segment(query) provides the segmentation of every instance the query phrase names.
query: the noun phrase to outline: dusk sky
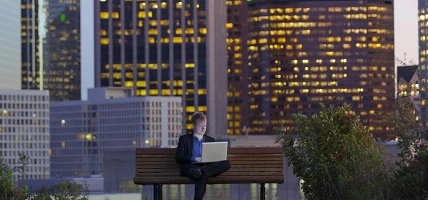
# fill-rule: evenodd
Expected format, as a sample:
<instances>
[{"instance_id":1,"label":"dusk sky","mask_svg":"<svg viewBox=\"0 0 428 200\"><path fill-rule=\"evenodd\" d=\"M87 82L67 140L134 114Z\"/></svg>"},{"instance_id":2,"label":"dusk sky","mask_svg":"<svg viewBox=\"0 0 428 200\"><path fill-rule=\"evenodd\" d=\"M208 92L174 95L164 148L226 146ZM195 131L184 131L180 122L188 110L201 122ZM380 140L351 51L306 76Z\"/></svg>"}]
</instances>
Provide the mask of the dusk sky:
<instances>
[{"instance_id":1,"label":"dusk sky","mask_svg":"<svg viewBox=\"0 0 428 200\"><path fill-rule=\"evenodd\" d=\"M412 61L416 64L418 64L418 24L417 20L418 18L417 14L418 0L394 0L395 4L394 10L395 26L395 56L401 59L404 59L404 54L407 53L406 57L408 61Z\"/></svg>"}]
</instances>

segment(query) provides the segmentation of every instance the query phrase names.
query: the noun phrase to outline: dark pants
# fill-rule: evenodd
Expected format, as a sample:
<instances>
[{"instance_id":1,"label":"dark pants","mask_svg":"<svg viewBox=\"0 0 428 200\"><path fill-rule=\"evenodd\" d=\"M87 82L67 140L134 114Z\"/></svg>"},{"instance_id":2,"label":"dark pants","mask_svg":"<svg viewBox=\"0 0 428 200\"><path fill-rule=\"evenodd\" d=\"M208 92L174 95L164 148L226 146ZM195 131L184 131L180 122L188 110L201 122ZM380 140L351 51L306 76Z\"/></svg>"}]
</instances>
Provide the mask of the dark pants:
<instances>
[{"instance_id":1,"label":"dark pants","mask_svg":"<svg viewBox=\"0 0 428 200\"><path fill-rule=\"evenodd\" d=\"M191 163L182 165L182 171L183 175L188 177L195 181L195 195L194 200L202 200L204 196L208 177L212 177L217 176L223 173L228 170L231 166L229 161L218 161L220 162L206 163ZM194 168L200 168L202 172L202 176L197 179L193 179L191 169L193 169Z\"/></svg>"}]
</instances>

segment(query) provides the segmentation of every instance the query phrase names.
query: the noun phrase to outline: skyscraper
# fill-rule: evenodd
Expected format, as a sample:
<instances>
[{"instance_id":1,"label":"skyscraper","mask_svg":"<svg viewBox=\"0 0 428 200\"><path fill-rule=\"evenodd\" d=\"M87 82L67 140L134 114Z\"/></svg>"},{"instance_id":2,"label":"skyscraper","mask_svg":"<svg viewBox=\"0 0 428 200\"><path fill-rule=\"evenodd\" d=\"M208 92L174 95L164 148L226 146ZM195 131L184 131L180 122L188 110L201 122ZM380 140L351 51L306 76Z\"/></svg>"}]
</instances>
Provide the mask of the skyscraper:
<instances>
[{"instance_id":1,"label":"skyscraper","mask_svg":"<svg viewBox=\"0 0 428 200\"><path fill-rule=\"evenodd\" d=\"M319 110L319 104L332 105L352 104L355 114L360 115L362 121L374 135L383 139L393 137L393 124L388 122L386 116L394 114L394 43L393 0L339 0L335 1L319 0L250 0L249 5L249 39L248 37L250 92L250 121L252 134L265 134L274 133L275 129L284 125L287 130L294 124L290 115L294 113L313 114Z\"/></svg>"},{"instance_id":2,"label":"skyscraper","mask_svg":"<svg viewBox=\"0 0 428 200\"><path fill-rule=\"evenodd\" d=\"M227 10L227 24L226 24L228 36L227 37L227 49L228 55L227 59L228 73L228 134L235 135L246 134L250 127L248 119L249 114L248 89L248 66L247 68L248 60L247 41L248 37L247 16L248 5L246 0L226 0Z\"/></svg>"},{"instance_id":3,"label":"skyscraper","mask_svg":"<svg viewBox=\"0 0 428 200\"><path fill-rule=\"evenodd\" d=\"M21 26L20 21L20 2L16 1L0 0L0 5L2 5L0 8L0 27L2 27L0 30L0 58L1 62L0 67L0 89L21 89L20 75L21 57L21 43L20 30Z\"/></svg>"},{"instance_id":4,"label":"skyscraper","mask_svg":"<svg viewBox=\"0 0 428 200\"><path fill-rule=\"evenodd\" d=\"M226 26L226 1L189 0L185 1L174 0L160 1L145 0L141 1L117 1L95 1L95 87L127 87L132 88L137 96L181 96L183 100L184 114L183 119L187 119L187 124L183 124L183 128L191 130L190 115L195 111L202 111L207 113L208 119L208 132L212 134L226 134L227 124L227 101Z\"/></svg>"},{"instance_id":5,"label":"skyscraper","mask_svg":"<svg viewBox=\"0 0 428 200\"><path fill-rule=\"evenodd\" d=\"M21 52L22 84L22 89L39 89L43 88L43 71L41 63L40 47L39 26L39 0L21 0L21 43L22 45Z\"/></svg>"},{"instance_id":6,"label":"skyscraper","mask_svg":"<svg viewBox=\"0 0 428 200\"><path fill-rule=\"evenodd\" d=\"M45 5L45 9L47 12L47 30L43 48L44 74L44 89L48 89L50 92L50 100L53 101L81 100L81 85L80 38L80 0L48 0Z\"/></svg>"},{"instance_id":7,"label":"skyscraper","mask_svg":"<svg viewBox=\"0 0 428 200\"><path fill-rule=\"evenodd\" d=\"M419 31L418 29L419 41L419 64L420 82L419 86L420 86L421 109L420 116L420 120L425 130L425 133L427 133L428 127L428 106L427 102L428 98L428 2L424 0L419 0L418 3L418 25Z\"/></svg>"}]
</instances>

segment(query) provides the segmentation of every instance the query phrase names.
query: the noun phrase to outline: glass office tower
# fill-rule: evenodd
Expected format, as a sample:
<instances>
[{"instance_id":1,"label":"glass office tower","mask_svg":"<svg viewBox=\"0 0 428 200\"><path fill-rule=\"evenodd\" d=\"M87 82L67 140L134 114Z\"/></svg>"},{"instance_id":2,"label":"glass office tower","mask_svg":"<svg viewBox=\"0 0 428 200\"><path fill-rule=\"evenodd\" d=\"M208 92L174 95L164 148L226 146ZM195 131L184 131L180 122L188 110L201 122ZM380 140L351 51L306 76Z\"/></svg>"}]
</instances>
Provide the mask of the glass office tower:
<instances>
[{"instance_id":1,"label":"glass office tower","mask_svg":"<svg viewBox=\"0 0 428 200\"><path fill-rule=\"evenodd\" d=\"M22 89L38 89L43 88L43 76L42 69L40 63L40 49L39 26L39 0L21 0L21 52L22 86L21 84Z\"/></svg>"},{"instance_id":2,"label":"glass office tower","mask_svg":"<svg viewBox=\"0 0 428 200\"><path fill-rule=\"evenodd\" d=\"M184 130L193 128L189 122L190 116L194 111L201 111L206 112L208 119L208 132L212 134L226 134L227 126L227 101L226 26L226 1L186 0L147 0L117 1L95 1L95 87L125 87L132 88L136 96L181 96L184 110L183 118L188 120L187 124L183 124Z\"/></svg>"},{"instance_id":3,"label":"glass office tower","mask_svg":"<svg viewBox=\"0 0 428 200\"><path fill-rule=\"evenodd\" d=\"M428 95L428 40L428 2L425 0L418 0L418 24L419 46L419 63L420 85L419 83L420 91L421 104L420 121L424 128L426 134L427 134L428 120L428 112L427 114L428 109L427 105Z\"/></svg>"},{"instance_id":4,"label":"glass office tower","mask_svg":"<svg viewBox=\"0 0 428 200\"><path fill-rule=\"evenodd\" d=\"M45 7L47 15L46 25L47 31L43 49L44 57L44 69L45 73L44 78L44 89L48 89L50 92L50 101L56 101L81 100L81 84L80 39L80 1L76 0L46 0ZM89 68L94 66L85 66Z\"/></svg>"},{"instance_id":5,"label":"glass office tower","mask_svg":"<svg viewBox=\"0 0 428 200\"><path fill-rule=\"evenodd\" d=\"M294 113L313 114L319 110L320 104L340 106L344 103L351 104L356 114L360 116L362 121L376 137L383 139L394 137L393 132L394 124L388 122L386 116L394 115L394 42L393 1L389 0L338 0L334 1L318 0L250 0L249 5L249 34L248 38L250 95L250 114L251 134L270 134L275 133L275 129L283 126L287 129L291 129L293 122L290 115Z\"/></svg>"},{"instance_id":6,"label":"glass office tower","mask_svg":"<svg viewBox=\"0 0 428 200\"><path fill-rule=\"evenodd\" d=\"M250 127L248 119L249 110L248 93L248 70L247 65L248 61L247 40L248 31L247 22L247 15L248 5L246 0L226 0L227 8L227 24L226 24L228 36L227 37L227 49L228 55L227 59L228 73L228 134L235 135L246 134L250 130L246 127Z\"/></svg>"}]
</instances>

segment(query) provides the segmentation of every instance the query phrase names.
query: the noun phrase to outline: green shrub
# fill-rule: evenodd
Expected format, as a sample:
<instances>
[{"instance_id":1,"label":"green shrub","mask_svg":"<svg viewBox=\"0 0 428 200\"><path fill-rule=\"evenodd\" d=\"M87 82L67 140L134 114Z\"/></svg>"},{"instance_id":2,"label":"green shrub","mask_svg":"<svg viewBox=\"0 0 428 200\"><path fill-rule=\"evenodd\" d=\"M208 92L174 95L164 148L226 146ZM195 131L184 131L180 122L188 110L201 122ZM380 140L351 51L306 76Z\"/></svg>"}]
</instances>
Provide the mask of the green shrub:
<instances>
[{"instance_id":1,"label":"green shrub","mask_svg":"<svg viewBox=\"0 0 428 200\"><path fill-rule=\"evenodd\" d=\"M17 166L13 167L7 165L2 157L0 157L0 199L15 200L24 200L28 199L33 200L53 200L51 199L60 200L88 200L89 191L87 184L81 185L73 181L69 182L63 182L51 188L42 187L38 192L32 193L28 193L28 188L22 181L26 174L29 157L23 153L19 153L20 158ZM17 171L21 180L17 183L14 179L13 174L16 170Z\"/></svg>"},{"instance_id":2,"label":"green shrub","mask_svg":"<svg viewBox=\"0 0 428 200\"><path fill-rule=\"evenodd\" d=\"M390 175L388 167L385 163L383 150L376 146L375 141L367 128L362 125L357 115L351 110L351 105L345 105L338 107L329 106L328 108L323 105L321 111L309 117L302 114L294 114L295 125L290 132L295 134L289 134L282 130L279 135L278 142L282 145L284 152L289 164L293 165L294 174L303 180L302 188L305 194L306 198L319 200L326 199L358 200L373 199L389 199L389 192L383 188L388 184Z\"/></svg>"}]
</instances>

